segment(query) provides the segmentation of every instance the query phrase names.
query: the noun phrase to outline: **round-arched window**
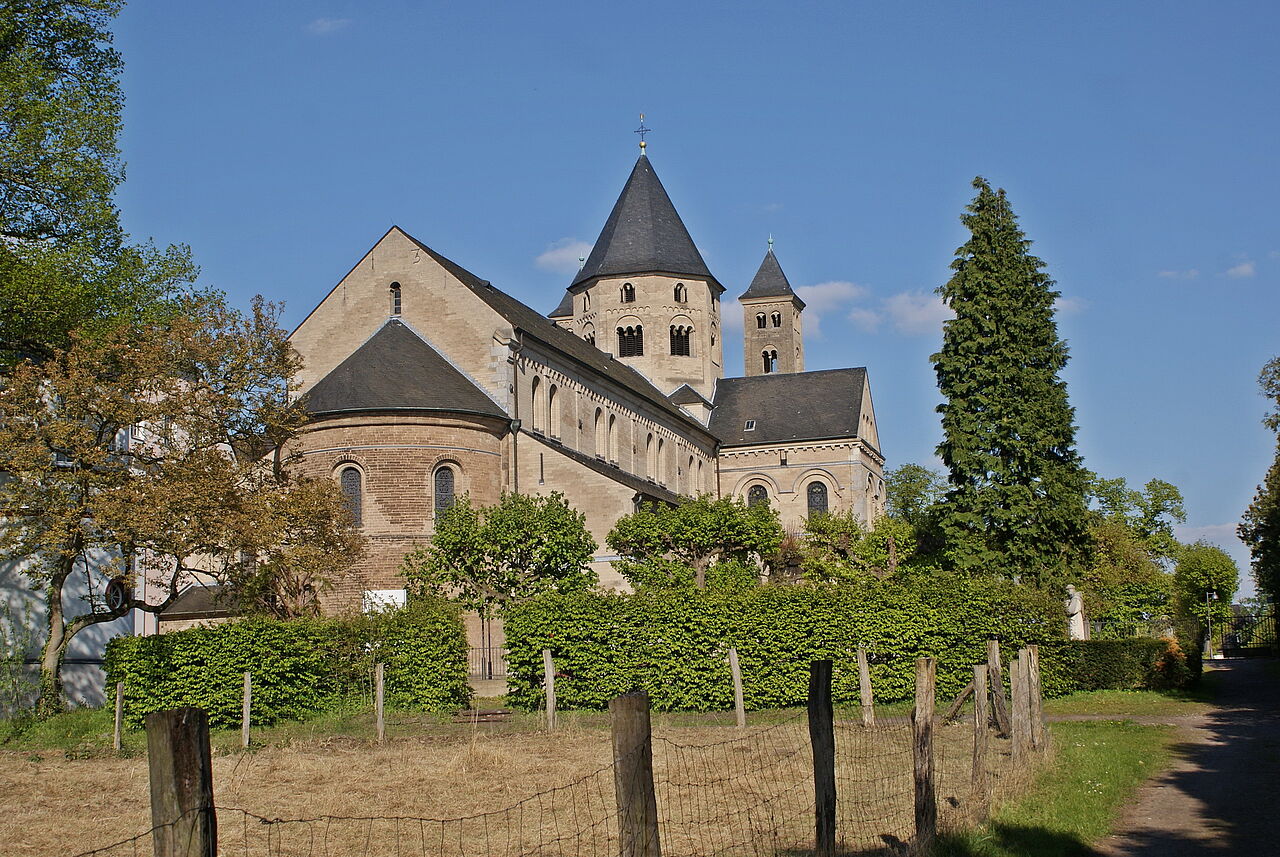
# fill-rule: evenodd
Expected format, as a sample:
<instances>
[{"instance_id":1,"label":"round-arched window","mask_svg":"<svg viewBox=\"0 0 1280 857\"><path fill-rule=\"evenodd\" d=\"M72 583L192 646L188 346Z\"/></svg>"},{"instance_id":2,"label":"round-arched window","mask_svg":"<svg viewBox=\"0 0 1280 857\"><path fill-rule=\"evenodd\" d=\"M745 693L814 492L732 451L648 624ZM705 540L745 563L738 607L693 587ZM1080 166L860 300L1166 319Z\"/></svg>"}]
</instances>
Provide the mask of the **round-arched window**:
<instances>
[{"instance_id":1,"label":"round-arched window","mask_svg":"<svg viewBox=\"0 0 1280 857\"><path fill-rule=\"evenodd\" d=\"M346 467L340 472L339 481L340 489L345 498L346 504L352 515L356 526L362 526L362 475L359 469L352 467Z\"/></svg>"},{"instance_id":2,"label":"round-arched window","mask_svg":"<svg viewBox=\"0 0 1280 857\"><path fill-rule=\"evenodd\" d=\"M807 507L809 516L824 514L828 512L828 488L823 482L814 480L807 487Z\"/></svg>"},{"instance_id":3,"label":"round-arched window","mask_svg":"<svg viewBox=\"0 0 1280 857\"><path fill-rule=\"evenodd\" d=\"M434 476L434 507L437 514L452 507L456 502L455 487L455 474L453 468L446 465L438 468Z\"/></svg>"},{"instance_id":4,"label":"round-arched window","mask_svg":"<svg viewBox=\"0 0 1280 857\"><path fill-rule=\"evenodd\" d=\"M747 502L748 506L767 505L769 501L767 489L763 486L758 484L750 487L747 494Z\"/></svg>"}]
</instances>

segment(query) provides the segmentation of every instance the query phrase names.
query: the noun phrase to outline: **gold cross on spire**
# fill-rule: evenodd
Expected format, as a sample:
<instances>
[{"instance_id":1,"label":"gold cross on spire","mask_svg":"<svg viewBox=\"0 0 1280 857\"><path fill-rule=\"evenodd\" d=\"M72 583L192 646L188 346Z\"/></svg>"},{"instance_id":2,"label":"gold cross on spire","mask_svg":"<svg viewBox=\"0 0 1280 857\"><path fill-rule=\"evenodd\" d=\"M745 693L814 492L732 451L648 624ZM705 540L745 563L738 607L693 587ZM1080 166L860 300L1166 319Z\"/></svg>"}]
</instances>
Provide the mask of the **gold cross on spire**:
<instances>
[{"instance_id":1,"label":"gold cross on spire","mask_svg":"<svg viewBox=\"0 0 1280 857\"><path fill-rule=\"evenodd\" d=\"M645 134L649 133L652 129L645 126L644 121L644 114L640 113L640 126L633 132L640 135L640 141L639 145L642 155L645 151L646 147Z\"/></svg>"}]
</instances>

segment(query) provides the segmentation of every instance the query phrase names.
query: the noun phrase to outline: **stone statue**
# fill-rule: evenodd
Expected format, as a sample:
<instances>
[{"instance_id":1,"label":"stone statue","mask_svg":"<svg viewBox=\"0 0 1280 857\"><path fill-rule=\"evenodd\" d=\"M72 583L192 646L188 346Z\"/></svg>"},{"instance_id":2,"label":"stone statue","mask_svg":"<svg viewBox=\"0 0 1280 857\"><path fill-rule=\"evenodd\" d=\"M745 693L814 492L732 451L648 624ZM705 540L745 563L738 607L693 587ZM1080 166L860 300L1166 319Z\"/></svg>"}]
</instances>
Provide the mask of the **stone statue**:
<instances>
[{"instance_id":1,"label":"stone statue","mask_svg":"<svg viewBox=\"0 0 1280 857\"><path fill-rule=\"evenodd\" d=\"M1067 633L1069 638L1075 640L1083 640L1088 638L1084 615L1084 604L1082 594L1072 585L1067 585L1066 589L1068 597L1065 603L1067 618Z\"/></svg>"}]
</instances>

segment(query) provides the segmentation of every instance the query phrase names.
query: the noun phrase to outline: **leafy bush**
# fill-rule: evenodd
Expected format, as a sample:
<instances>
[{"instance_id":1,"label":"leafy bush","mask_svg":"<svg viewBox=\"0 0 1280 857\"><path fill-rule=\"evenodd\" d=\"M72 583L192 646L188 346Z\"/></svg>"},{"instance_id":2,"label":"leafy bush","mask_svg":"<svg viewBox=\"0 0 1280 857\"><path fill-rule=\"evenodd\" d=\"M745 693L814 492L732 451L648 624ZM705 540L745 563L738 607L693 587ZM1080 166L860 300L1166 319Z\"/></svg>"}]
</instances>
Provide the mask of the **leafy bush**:
<instances>
[{"instance_id":1,"label":"leafy bush","mask_svg":"<svg viewBox=\"0 0 1280 857\"><path fill-rule=\"evenodd\" d=\"M1108 640L1066 641L1044 647L1041 652L1042 682L1046 695L1055 696L1070 692L1109 689L1133 690L1144 689L1166 689L1185 686L1192 679L1186 656L1175 640L1136 637L1123 640Z\"/></svg>"},{"instance_id":2,"label":"leafy bush","mask_svg":"<svg viewBox=\"0 0 1280 857\"><path fill-rule=\"evenodd\" d=\"M970 680L973 664L984 662L987 637L1000 638L1007 657L1023 645L1062 642L1065 625L1059 600L1032 588L989 579L966 579L932 575L903 581L869 580L852 587L761 587L745 591L643 591L634 595L590 594L540 597L512 607L505 616L511 703L530 708L543 704L541 649L550 647L557 667L557 703L568 708L603 708L610 698L637 687L648 690L655 708L666 710L706 710L729 708L733 699L726 651L736 647L742 666L746 704L755 709L804 704L809 662L815 659L833 659L833 694L838 702L857 700L856 650L860 644L868 649L872 680L878 701L902 700L913 694L915 661L920 656L938 657L938 696L954 695Z\"/></svg>"},{"instance_id":3,"label":"leafy bush","mask_svg":"<svg viewBox=\"0 0 1280 857\"><path fill-rule=\"evenodd\" d=\"M108 685L124 681L126 721L137 727L148 712L190 705L205 709L214 728L230 728L240 723L244 671L253 676L252 722L259 726L343 707L354 697L369 696L373 664L383 661L387 704L429 710L447 709L468 702L465 634L456 607L425 599L405 609L345 619L282 621L260 618L152 636L116 638L108 644L105 661Z\"/></svg>"}]
</instances>

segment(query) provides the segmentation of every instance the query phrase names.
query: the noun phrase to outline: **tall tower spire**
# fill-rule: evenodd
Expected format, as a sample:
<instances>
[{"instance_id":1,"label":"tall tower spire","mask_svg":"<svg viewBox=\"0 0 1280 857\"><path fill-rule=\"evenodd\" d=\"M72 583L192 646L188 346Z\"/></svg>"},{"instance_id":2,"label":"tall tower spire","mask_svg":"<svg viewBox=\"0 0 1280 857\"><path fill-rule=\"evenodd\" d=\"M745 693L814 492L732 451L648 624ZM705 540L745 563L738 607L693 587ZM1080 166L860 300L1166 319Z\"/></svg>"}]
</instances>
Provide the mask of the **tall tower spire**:
<instances>
[{"instance_id":1,"label":"tall tower spire","mask_svg":"<svg viewBox=\"0 0 1280 857\"><path fill-rule=\"evenodd\" d=\"M776 373L795 373L804 371L804 362L801 314L805 304L794 292L773 251L773 239L770 235L768 251L748 289L738 298L744 310L744 371L746 376Z\"/></svg>"}]
</instances>

